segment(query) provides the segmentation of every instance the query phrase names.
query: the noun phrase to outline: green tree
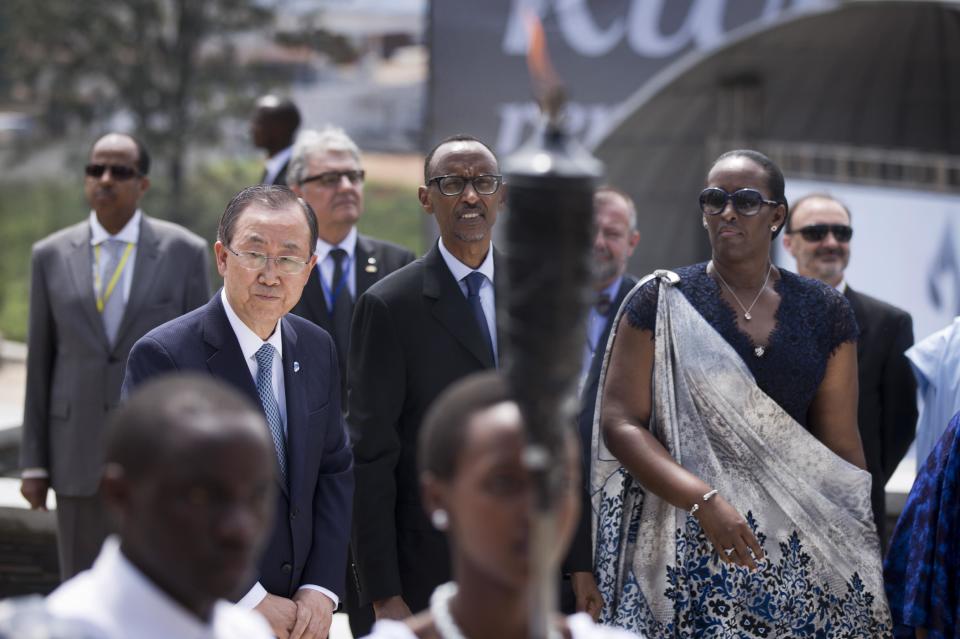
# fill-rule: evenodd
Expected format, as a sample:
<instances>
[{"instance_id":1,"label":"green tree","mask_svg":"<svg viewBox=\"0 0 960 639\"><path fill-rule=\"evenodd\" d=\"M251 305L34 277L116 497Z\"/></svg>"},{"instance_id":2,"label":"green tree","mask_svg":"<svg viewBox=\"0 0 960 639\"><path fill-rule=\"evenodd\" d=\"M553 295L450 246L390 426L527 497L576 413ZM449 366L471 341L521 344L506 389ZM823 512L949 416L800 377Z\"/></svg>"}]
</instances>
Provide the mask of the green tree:
<instances>
[{"instance_id":1,"label":"green tree","mask_svg":"<svg viewBox=\"0 0 960 639\"><path fill-rule=\"evenodd\" d=\"M269 4L255 0L113 0L109 2L66 0L4 0L0 5L0 91L6 92L6 102L23 105L36 113L41 134L53 139L81 127L102 126L119 113L133 118L135 128L165 171L168 217L183 222L185 158L188 146L216 142L224 115L245 112L252 96L263 87L264 74L238 64L234 41L237 33L271 26L273 14ZM266 82L277 82L275 73Z\"/></svg>"}]
</instances>

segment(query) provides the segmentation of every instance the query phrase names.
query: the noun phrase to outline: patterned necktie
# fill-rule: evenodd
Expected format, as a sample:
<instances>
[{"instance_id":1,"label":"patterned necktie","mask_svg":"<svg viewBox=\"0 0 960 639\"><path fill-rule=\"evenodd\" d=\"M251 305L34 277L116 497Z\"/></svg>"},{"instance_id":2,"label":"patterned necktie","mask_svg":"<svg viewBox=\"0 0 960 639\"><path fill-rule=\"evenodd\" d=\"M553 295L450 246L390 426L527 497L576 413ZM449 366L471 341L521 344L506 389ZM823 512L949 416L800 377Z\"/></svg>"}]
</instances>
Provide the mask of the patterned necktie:
<instances>
[{"instance_id":1,"label":"patterned necktie","mask_svg":"<svg viewBox=\"0 0 960 639\"><path fill-rule=\"evenodd\" d=\"M332 301L332 319L334 339L338 352L338 356L342 359L347 357L347 351L349 343L350 329L354 303L344 279L344 264L347 254L345 250L340 248L335 248L328 252L334 263L333 277L331 283L331 296L336 296Z\"/></svg>"},{"instance_id":2,"label":"patterned necktie","mask_svg":"<svg viewBox=\"0 0 960 639\"><path fill-rule=\"evenodd\" d=\"M473 271L464 278L468 291L467 299L469 303L491 355L491 360L496 362L495 353L487 319L483 309L479 292L483 283L486 278L480 271Z\"/></svg>"},{"instance_id":3,"label":"patterned necktie","mask_svg":"<svg viewBox=\"0 0 960 639\"><path fill-rule=\"evenodd\" d=\"M112 347L115 343L118 330L125 309L123 275L121 274L108 297L106 296L108 287L118 267L126 242L114 239L108 239L101 244L100 285L99 296L105 299L101 315L108 341ZM130 264L125 264L125 268L129 268Z\"/></svg>"},{"instance_id":4,"label":"patterned necktie","mask_svg":"<svg viewBox=\"0 0 960 639\"><path fill-rule=\"evenodd\" d=\"M257 371L256 384L259 397L265 413L277 454L280 475L283 485L287 485L287 471L284 430L277 400L273 391L272 376L272 368L275 349L271 344L265 343L255 354L258 366Z\"/></svg>"}]
</instances>

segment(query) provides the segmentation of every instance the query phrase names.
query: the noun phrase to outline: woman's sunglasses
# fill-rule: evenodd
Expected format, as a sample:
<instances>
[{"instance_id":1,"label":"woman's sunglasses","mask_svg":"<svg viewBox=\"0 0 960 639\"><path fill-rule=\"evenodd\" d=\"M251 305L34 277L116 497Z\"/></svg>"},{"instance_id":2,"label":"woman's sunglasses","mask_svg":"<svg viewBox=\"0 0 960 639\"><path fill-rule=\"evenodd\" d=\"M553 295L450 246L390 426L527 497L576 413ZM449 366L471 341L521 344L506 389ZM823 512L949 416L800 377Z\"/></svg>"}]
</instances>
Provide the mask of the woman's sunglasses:
<instances>
[{"instance_id":1,"label":"woman's sunglasses","mask_svg":"<svg viewBox=\"0 0 960 639\"><path fill-rule=\"evenodd\" d=\"M707 215L716 215L721 213L725 208L728 201L732 203L734 209L739 215L750 216L757 215L764 204L775 206L779 205L779 202L765 199L761 193L755 189L745 188L729 193L723 189L716 187L708 187L702 191L699 197L700 210Z\"/></svg>"}]
</instances>

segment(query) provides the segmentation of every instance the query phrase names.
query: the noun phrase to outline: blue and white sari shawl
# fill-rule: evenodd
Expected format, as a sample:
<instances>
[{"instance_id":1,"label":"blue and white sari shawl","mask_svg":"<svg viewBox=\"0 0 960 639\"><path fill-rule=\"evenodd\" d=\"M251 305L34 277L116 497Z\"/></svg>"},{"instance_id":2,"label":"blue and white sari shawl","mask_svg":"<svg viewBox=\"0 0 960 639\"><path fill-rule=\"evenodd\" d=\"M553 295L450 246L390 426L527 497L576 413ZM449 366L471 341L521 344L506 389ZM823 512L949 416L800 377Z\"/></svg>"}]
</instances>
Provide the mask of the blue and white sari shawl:
<instances>
[{"instance_id":1,"label":"blue and white sari shawl","mask_svg":"<svg viewBox=\"0 0 960 639\"><path fill-rule=\"evenodd\" d=\"M871 517L870 475L835 455L759 389L745 363L672 284L679 280L673 272L660 271L653 382L653 414L648 427L678 463L713 487L746 518L766 554L757 571L722 563L694 517L643 489L606 448L598 431L601 400L597 402L593 433L591 490L597 581L605 600L601 621L638 632L648 637L889 637L891 620L883 589L879 541ZM609 339L600 384L602 388L624 301Z\"/></svg>"}]
</instances>

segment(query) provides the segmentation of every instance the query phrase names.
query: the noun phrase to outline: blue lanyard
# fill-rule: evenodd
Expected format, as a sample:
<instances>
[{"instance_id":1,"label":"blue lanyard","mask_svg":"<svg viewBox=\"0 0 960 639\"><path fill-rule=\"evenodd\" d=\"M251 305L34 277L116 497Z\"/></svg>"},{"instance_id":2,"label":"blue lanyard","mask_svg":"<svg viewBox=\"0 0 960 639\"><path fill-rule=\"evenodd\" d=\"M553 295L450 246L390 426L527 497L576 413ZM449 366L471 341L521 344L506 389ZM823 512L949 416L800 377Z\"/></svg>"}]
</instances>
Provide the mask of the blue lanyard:
<instances>
[{"instance_id":1,"label":"blue lanyard","mask_svg":"<svg viewBox=\"0 0 960 639\"><path fill-rule=\"evenodd\" d=\"M318 267L318 274L325 297L326 295L328 308L331 312L336 300L347 284L350 268L352 261L352 257L348 253L342 267L343 271L340 281L333 285L331 274L331 284L328 284L324 278ZM334 271L336 267L334 264Z\"/></svg>"}]
</instances>

